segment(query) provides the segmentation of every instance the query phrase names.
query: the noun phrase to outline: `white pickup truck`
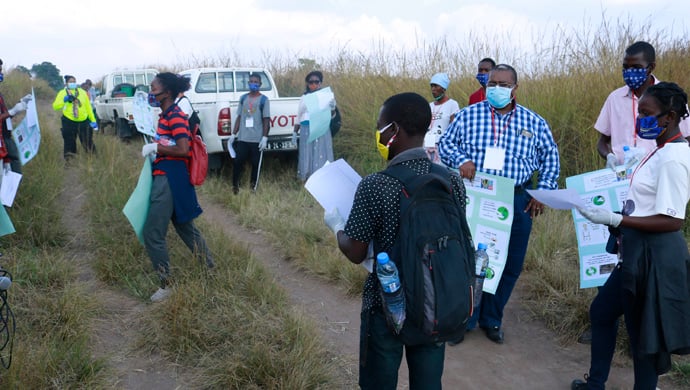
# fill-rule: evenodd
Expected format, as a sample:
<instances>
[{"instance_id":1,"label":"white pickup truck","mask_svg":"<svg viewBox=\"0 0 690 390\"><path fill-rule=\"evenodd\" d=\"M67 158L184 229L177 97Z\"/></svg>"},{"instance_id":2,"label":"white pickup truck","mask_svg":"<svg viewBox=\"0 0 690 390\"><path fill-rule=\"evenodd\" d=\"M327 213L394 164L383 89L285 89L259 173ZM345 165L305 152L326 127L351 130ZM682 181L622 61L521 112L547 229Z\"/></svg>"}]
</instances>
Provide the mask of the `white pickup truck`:
<instances>
[{"instance_id":1,"label":"white pickup truck","mask_svg":"<svg viewBox=\"0 0 690 390\"><path fill-rule=\"evenodd\" d=\"M201 135L206 144L209 155L209 168L220 168L222 154L227 152L227 142L235 122L238 103L241 96L249 91L248 82L250 74L258 74L262 81L260 92L268 97L270 101L271 126L268 137L268 150L275 151L296 151L298 146L291 141L294 126L297 122L297 114L300 97L279 97L274 81L268 70L261 68L199 68L186 70L178 73L190 79L191 87L185 94L190 100L201 121L200 125Z\"/></svg>"},{"instance_id":2,"label":"white pickup truck","mask_svg":"<svg viewBox=\"0 0 690 390\"><path fill-rule=\"evenodd\" d=\"M99 127L102 128L106 125L111 124L115 127L117 134L120 138L127 139L132 137L137 132L134 123L133 111L134 93L138 91L148 92L150 87L150 83L159 72L155 69L140 69L138 70L125 70L115 71L104 76L100 93L95 99L95 109L99 122Z\"/></svg>"}]
</instances>

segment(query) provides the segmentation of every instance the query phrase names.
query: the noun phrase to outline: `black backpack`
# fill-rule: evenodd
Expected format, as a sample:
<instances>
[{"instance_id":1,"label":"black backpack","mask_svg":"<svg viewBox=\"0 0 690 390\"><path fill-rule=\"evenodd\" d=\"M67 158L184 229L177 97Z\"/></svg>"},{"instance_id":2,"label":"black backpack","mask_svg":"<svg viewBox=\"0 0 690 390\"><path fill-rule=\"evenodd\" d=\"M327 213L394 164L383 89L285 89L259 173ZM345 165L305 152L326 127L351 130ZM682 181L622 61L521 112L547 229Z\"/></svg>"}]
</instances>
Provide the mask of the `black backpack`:
<instances>
[{"instance_id":1,"label":"black backpack","mask_svg":"<svg viewBox=\"0 0 690 390\"><path fill-rule=\"evenodd\" d=\"M406 319L400 334L401 340L407 345L415 345L441 342L458 339L463 335L472 312L472 292L475 268L474 250L464 210L454 198L449 169L433 163L430 173L419 175L413 170L398 163L381 172L402 182L403 188L400 198L400 226L397 239L390 251L389 256L398 266L401 282L405 292L406 310Z\"/></svg>"},{"instance_id":2,"label":"black backpack","mask_svg":"<svg viewBox=\"0 0 690 390\"><path fill-rule=\"evenodd\" d=\"M183 96L177 100L176 105L182 98L187 99L189 103L192 108L192 113L188 118L189 129L192 135L194 135L198 129L200 125L200 119L197 112L193 107L192 103L191 102L187 96Z\"/></svg>"}]
</instances>

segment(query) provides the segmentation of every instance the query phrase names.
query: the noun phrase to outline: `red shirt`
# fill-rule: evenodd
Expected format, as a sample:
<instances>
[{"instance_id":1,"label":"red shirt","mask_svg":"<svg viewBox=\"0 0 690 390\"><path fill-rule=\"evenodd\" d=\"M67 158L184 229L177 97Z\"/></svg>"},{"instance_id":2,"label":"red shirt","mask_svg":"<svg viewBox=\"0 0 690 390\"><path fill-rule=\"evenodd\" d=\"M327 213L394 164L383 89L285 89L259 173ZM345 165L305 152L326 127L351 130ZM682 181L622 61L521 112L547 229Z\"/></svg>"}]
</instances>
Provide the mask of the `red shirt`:
<instances>
[{"instance_id":1,"label":"red shirt","mask_svg":"<svg viewBox=\"0 0 690 390\"><path fill-rule=\"evenodd\" d=\"M469 100L469 105L475 104L485 100L486 98L485 92L484 88L480 87L479 89L470 95Z\"/></svg>"}]
</instances>

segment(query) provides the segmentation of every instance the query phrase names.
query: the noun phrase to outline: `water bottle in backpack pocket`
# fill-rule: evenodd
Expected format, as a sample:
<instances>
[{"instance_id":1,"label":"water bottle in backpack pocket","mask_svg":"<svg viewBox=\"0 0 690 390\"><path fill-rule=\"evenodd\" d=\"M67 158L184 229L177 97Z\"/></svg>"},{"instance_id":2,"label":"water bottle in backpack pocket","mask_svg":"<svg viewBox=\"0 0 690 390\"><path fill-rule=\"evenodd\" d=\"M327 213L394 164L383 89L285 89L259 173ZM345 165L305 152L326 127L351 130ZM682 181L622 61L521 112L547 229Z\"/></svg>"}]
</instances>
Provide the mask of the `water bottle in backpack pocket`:
<instances>
[{"instance_id":1,"label":"water bottle in backpack pocket","mask_svg":"<svg viewBox=\"0 0 690 390\"><path fill-rule=\"evenodd\" d=\"M394 262L390 260L387 253L382 252L377 255L376 273L381 286L381 291L384 309L384 313L388 323L393 329L397 335L402 328L406 317L405 308L405 298L404 291L400 282L398 270Z\"/></svg>"}]
</instances>

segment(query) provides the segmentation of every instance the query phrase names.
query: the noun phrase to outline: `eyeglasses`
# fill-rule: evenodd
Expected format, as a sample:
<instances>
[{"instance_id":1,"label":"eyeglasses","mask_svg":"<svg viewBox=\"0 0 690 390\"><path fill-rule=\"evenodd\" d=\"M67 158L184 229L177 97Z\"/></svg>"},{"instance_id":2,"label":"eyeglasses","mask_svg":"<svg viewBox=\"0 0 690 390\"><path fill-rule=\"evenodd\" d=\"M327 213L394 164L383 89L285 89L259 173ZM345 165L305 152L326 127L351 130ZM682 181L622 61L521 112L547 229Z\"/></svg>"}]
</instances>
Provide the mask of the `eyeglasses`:
<instances>
[{"instance_id":1,"label":"eyeglasses","mask_svg":"<svg viewBox=\"0 0 690 390\"><path fill-rule=\"evenodd\" d=\"M393 122L390 123L384 127L380 129L377 129L377 131L381 134L391 126L395 123Z\"/></svg>"},{"instance_id":2,"label":"eyeglasses","mask_svg":"<svg viewBox=\"0 0 690 390\"><path fill-rule=\"evenodd\" d=\"M506 88L511 88L511 90L514 86L515 85L503 82L496 82L490 81L487 83L487 87L497 87L495 86Z\"/></svg>"},{"instance_id":3,"label":"eyeglasses","mask_svg":"<svg viewBox=\"0 0 690 390\"><path fill-rule=\"evenodd\" d=\"M315 80L310 80L309 79L308 84L319 84L322 82L319 80L313 79Z\"/></svg>"}]
</instances>

